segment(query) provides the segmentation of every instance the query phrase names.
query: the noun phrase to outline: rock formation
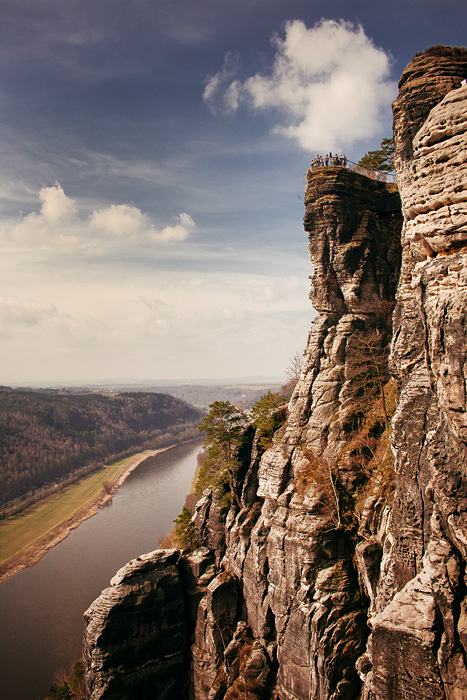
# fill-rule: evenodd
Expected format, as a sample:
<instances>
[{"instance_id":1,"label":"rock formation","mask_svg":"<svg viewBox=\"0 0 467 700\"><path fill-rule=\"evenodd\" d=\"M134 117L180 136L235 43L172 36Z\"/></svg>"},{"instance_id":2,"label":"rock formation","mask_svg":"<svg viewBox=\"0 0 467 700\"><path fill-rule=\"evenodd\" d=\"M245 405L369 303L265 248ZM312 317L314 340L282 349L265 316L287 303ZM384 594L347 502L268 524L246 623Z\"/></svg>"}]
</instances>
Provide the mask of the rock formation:
<instances>
[{"instance_id":1,"label":"rock formation","mask_svg":"<svg viewBox=\"0 0 467 700\"><path fill-rule=\"evenodd\" d=\"M467 75L467 52L441 47L417 56L402 74L399 96L394 105L397 173L404 217L401 269L401 203L397 186L371 180L340 167L311 169L307 177L305 226L313 269L310 297L319 314L310 331L301 376L289 404L287 420L265 452L249 430L230 508L214 489L204 493L193 519L207 547L189 555L166 549L143 556L124 567L86 614L85 646L89 700L189 697L193 700L275 699L280 700L400 700L459 700L466 695L467 609L465 566L467 554L466 388L467 228L467 87L460 84ZM387 367L395 291L397 295L390 367L397 381L398 398ZM389 422L394 409L391 452Z\"/></svg>"},{"instance_id":2,"label":"rock formation","mask_svg":"<svg viewBox=\"0 0 467 700\"><path fill-rule=\"evenodd\" d=\"M397 296L392 351L393 370L399 383L399 400L393 423L393 447L395 455L396 487L391 526L383 562L377 600L378 613L373 621L368 657L373 666L366 679L366 697L371 699L408 698L437 698L451 700L465 697L467 682L466 660L465 571L467 535L466 466L466 325L467 165L467 86L461 86L461 79L467 77L467 51L438 48L416 57L402 74L399 96L394 105L397 174L404 216L402 273Z\"/></svg>"},{"instance_id":3,"label":"rock formation","mask_svg":"<svg viewBox=\"0 0 467 700\"><path fill-rule=\"evenodd\" d=\"M180 573L177 565L179 557L178 550L152 552L130 562L117 572L110 585L85 613L85 620L88 624L85 653L92 671L92 681L89 689L91 697L101 697L105 692L105 697L148 697L169 698L182 695L183 687L186 634Z\"/></svg>"}]
</instances>

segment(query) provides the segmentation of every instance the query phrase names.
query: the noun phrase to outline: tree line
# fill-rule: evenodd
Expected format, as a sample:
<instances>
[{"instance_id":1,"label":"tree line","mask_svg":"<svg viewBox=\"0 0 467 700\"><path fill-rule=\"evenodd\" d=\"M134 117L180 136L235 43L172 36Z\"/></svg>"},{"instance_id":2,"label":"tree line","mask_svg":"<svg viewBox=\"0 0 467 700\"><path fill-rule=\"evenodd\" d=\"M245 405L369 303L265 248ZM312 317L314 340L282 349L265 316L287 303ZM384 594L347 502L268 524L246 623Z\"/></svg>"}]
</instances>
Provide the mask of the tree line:
<instances>
[{"instance_id":1,"label":"tree line","mask_svg":"<svg viewBox=\"0 0 467 700\"><path fill-rule=\"evenodd\" d=\"M136 392L109 396L100 394L66 395L2 388L0 392L0 503L4 503L64 477L86 465L107 461L134 448L154 448L160 446L162 436L193 433L204 412L168 394Z\"/></svg>"}]
</instances>

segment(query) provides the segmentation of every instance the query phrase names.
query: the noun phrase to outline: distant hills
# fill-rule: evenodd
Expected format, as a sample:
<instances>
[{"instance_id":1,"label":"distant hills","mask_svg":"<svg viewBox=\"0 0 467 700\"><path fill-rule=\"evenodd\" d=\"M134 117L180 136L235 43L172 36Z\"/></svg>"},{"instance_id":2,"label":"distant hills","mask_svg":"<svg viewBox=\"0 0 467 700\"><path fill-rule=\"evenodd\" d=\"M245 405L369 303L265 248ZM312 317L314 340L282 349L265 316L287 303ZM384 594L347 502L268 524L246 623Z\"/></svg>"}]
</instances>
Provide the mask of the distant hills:
<instances>
[{"instance_id":1,"label":"distant hills","mask_svg":"<svg viewBox=\"0 0 467 700\"><path fill-rule=\"evenodd\" d=\"M248 408L269 390L274 391L280 389L281 385L280 383L264 384L206 385L192 384L158 387L159 392L160 390L173 395L203 409L207 409L212 402L216 401L229 401L239 408Z\"/></svg>"},{"instance_id":2,"label":"distant hills","mask_svg":"<svg viewBox=\"0 0 467 700\"><path fill-rule=\"evenodd\" d=\"M147 391L104 394L95 392L77 393L53 391L12 389L4 386L0 391L0 504L16 498L49 482L59 480L71 472L143 448L153 448L198 436L197 426L204 414L201 410L172 395Z\"/></svg>"},{"instance_id":3,"label":"distant hills","mask_svg":"<svg viewBox=\"0 0 467 700\"><path fill-rule=\"evenodd\" d=\"M110 395L125 393L168 393L200 408L207 409L212 402L219 400L223 401L227 400L241 408L246 408L250 406L269 390L274 391L279 390L283 384L282 380L273 378L269 381L265 378L226 379L219 380L199 380L175 381L164 383L157 381L140 382L129 379L114 381L102 381L102 383L89 383L84 385L72 384L65 386L58 385L44 388L34 384L27 387L15 387L16 390L43 392L54 394L76 395L80 394L95 393Z\"/></svg>"}]
</instances>

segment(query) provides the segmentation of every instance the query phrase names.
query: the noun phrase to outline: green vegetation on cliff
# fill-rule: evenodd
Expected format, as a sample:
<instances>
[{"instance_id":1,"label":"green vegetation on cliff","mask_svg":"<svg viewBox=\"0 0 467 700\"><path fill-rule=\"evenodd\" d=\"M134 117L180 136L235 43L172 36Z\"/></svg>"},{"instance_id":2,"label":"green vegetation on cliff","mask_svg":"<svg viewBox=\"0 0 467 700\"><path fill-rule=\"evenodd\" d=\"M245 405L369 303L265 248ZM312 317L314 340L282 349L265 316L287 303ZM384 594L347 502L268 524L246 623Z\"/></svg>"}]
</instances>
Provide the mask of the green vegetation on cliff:
<instances>
[{"instance_id":1,"label":"green vegetation on cliff","mask_svg":"<svg viewBox=\"0 0 467 700\"><path fill-rule=\"evenodd\" d=\"M380 304L379 313L373 320L373 327L368 327L363 331L355 330L348 340L346 351L346 383L349 390L345 415L341 418L336 414L335 421L340 420L340 452L332 463L303 447L302 453L305 459L294 480L297 491L302 498L309 489L319 489L321 493L321 509L329 518L335 528L356 532L361 523L364 504L371 493L380 503L380 509L385 505L392 505L394 489L394 459L391 449L391 419L396 409L396 387L389 375L388 362L389 347L391 339L391 313L393 304Z\"/></svg>"},{"instance_id":2,"label":"green vegetation on cliff","mask_svg":"<svg viewBox=\"0 0 467 700\"><path fill-rule=\"evenodd\" d=\"M282 393L269 391L252 405L251 411L252 425L257 430L258 441L261 448L267 449L272 443L275 432L279 429L286 419L286 407L287 399Z\"/></svg>"},{"instance_id":3,"label":"green vegetation on cliff","mask_svg":"<svg viewBox=\"0 0 467 700\"><path fill-rule=\"evenodd\" d=\"M358 164L359 165L369 170L384 172L389 172L395 169L393 162L395 146L393 138L386 138L381 141L380 149L369 151L361 158Z\"/></svg>"},{"instance_id":4,"label":"green vegetation on cliff","mask_svg":"<svg viewBox=\"0 0 467 700\"><path fill-rule=\"evenodd\" d=\"M200 469L196 489L200 495L205 488L211 486L217 486L222 487L228 483L232 487L234 477L238 469L238 452L241 446L247 421L245 413L237 408L228 401L216 401L211 404L209 413L205 416L199 427L199 431L205 434L203 445L207 450L206 457Z\"/></svg>"},{"instance_id":5,"label":"green vegetation on cliff","mask_svg":"<svg viewBox=\"0 0 467 700\"><path fill-rule=\"evenodd\" d=\"M200 432L204 433L204 443L205 451L199 456L194 498L187 500L181 512L175 521L173 540L179 548L192 550L204 544L192 519L197 496L200 497L205 489L212 489L216 494L216 505L222 510L226 510L234 502L241 509L238 487L245 475L245 462L249 463L252 447L252 440L256 442L257 450L261 453L272 444L275 432L285 423L287 415L285 403L286 399L282 393L268 391L253 404L249 413L240 410L228 401L216 401L211 404L209 413L205 416L199 427Z\"/></svg>"},{"instance_id":6,"label":"green vegetation on cliff","mask_svg":"<svg viewBox=\"0 0 467 700\"><path fill-rule=\"evenodd\" d=\"M44 700L85 700L86 694L84 675L84 666L82 660L78 660L69 672L59 672L55 681L50 688L47 696Z\"/></svg>"}]
</instances>

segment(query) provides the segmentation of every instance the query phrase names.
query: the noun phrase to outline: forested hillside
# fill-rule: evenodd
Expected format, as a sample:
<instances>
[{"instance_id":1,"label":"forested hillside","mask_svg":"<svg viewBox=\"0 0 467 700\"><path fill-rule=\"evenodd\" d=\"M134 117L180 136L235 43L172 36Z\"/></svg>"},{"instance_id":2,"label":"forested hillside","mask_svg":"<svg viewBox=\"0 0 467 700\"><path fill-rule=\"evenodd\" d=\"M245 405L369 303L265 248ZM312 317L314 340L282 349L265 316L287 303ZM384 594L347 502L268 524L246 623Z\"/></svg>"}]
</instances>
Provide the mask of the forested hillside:
<instances>
[{"instance_id":1,"label":"forested hillside","mask_svg":"<svg viewBox=\"0 0 467 700\"><path fill-rule=\"evenodd\" d=\"M15 390L4 388L0 390L0 504L89 464L101 462L135 447L155 448L160 445L163 435L165 444L171 439L181 439L198 435L196 427L202 417L202 412L183 401L167 394L149 393L125 393L113 396L95 394L73 395L47 394L42 392Z\"/></svg>"}]
</instances>

